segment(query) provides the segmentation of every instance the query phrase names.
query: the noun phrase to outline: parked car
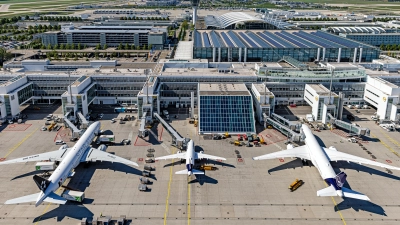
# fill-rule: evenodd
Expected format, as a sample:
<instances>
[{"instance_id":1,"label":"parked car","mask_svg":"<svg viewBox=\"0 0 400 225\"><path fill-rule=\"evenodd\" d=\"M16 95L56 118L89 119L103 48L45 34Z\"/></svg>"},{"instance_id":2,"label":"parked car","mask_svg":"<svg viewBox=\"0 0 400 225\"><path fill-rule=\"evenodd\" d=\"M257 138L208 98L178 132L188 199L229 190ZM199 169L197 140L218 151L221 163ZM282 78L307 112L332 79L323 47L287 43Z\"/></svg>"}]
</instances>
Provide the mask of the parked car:
<instances>
[{"instance_id":1,"label":"parked car","mask_svg":"<svg viewBox=\"0 0 400 225\"><path fill-rule=\"evenodd\" d=\"M62 145L66 143L62 140L58 140L54 143L57 145Z\"/></svg>"}]
</instances>

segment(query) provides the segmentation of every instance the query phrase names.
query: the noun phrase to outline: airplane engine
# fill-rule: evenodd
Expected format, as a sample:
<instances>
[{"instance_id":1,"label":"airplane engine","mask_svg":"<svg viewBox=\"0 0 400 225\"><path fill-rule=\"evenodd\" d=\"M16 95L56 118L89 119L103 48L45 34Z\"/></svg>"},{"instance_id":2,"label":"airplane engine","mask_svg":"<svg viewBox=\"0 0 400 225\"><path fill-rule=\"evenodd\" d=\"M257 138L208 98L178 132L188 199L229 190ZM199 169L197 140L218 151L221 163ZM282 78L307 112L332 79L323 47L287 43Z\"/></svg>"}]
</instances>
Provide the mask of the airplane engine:
<instances>
[{"instance_id":1,"label":"airplane engine","mask_svg":"<svg viewBox=\"0 0 400 225\"><path fill-rule=\"evenodd\" d=\"M338 150L333 146L330 146L328 149L336 151Z\"/></svg>"},{"instance_id":2,"label":"airplane engine","mask_svg":"<svg viewBox=\"0 0 400 225\"><path fill-rule=\"evenodd\" d=\"M287 149L293 149L295 147L291 144L288 144L287 147Z\"/></svg>"},{"instance_id":3,"label":"airplane engine","mask_svg":"<svg viewBox=\"0 0 400 225\"><path fill-rule=\"evenodd\" d=\"M107 147L107 146L103 144L101 145L97 148L97 149L101 151L106 151Z\"/></svg>"},{"instance_id":4,"label":"airplane engine","mask_svg":"<svg viewBox=\"0 0 400 225\"><path fill-rule=\"evenodd\" d=\"M59 149L59 150L63 150L68 148L68 146L69 145L66 144L62 145Z\"/></svg>"}]
</instances>

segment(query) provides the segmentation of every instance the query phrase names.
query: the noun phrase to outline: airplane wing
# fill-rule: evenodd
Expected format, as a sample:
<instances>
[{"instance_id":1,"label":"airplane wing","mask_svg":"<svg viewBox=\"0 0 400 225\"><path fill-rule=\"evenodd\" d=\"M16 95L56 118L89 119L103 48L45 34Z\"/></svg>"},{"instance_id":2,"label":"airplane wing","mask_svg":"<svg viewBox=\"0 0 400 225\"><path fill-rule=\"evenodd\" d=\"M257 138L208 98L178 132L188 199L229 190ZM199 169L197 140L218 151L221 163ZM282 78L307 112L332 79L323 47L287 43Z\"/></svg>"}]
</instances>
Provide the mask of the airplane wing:
<instances>
[{"instance_id":1,"label":"airplane wing","mask_svg":"<svg viewBox=\"0 0 400 225\"><path fill-rule=\"evenodd\" d=\"M0 162L0 165L17 163L21 163L26 162L50 160L53 161L61 161L71 148L67 148L65 149L59 150L43 153L38 154L15 159L9 160L2 162Z\"/></svg>"},{"instance_id":2,"label":"airplane wing","mask_svg":"<svg viewBox=\"0 0 400 225\"><path fill-rule=\"evenodd\" d=\"M264 155L252 158L254 159L252 160L256 160L275 159L286 158L291 157L295 157L303 159L307 159L310 160L310 157L307 150L305 145L303 146L302 146L290 149L280 151Z\"/></svg>"},{"instance_id":3,"label":"airplane wing","mask_svg":"<svg viewBox=\"0 0 400 225\"><path fill-rule=\"evenodd\" d=\"M41 193L40 191L39 193L28 195L8 200L3 204L15 204L31 202L35 202ZM58 195L53 192L52 192L43 200L46 202L57 204L64 204L68 201L67 200Z\"/></svg>"},{"instance_id":4,"label":"airplane wing","mask_svg":"<svg viewBox=\"0 0 400 225\"><path fill-rule=\"evenodd\" d=\"M202 158L217 160L226 160L226 158L215 156L202 153L196 153L197 160L198 159L204 159Z\"/></svg>"},{"instance_id":5,"label":"airplane wing","mask_svg":"<svg viewBox=\"0 0 400 225\"><path fill-rule=\"evenodd\" d=\"M398 167L391 166L383 163L381 163L367 159L360 157L341 152L325 148L324 149L325 151L331 162L332 161L343 161L352 162L360 164L366 164L381 167L394 170L400 170L400 168Z\"/></svg>"},{"instance_id":6,"label":"airplane wing","mask_svg":"<svg viewBox=\"0 0 400 225\"><path fill-rule=\"evenodd\" d=\"M81 161L82 162L86 162L93 161L91 162L98 161L105 161L112 162L112 163L116 162L128 165L132 165L138 167L138 164L134 162L115 155L109 153L104 151L98 150L94 148L92 148L87 155L82 158Z\"/></svg>"},{"instance_id":7,"label":"airplane wing","mask_svg":"<svg viewBox=\"0 0 400 225\"><path fill-rule=\"evenodd\" d=\"M185 159L186 157L186 153L184 152L185 153L180 153L164 156L155 158L155 160L156 160L165 159L163 160L170 159L174 159L178 158L181 159Z\"/></svg>"}]
</instances>

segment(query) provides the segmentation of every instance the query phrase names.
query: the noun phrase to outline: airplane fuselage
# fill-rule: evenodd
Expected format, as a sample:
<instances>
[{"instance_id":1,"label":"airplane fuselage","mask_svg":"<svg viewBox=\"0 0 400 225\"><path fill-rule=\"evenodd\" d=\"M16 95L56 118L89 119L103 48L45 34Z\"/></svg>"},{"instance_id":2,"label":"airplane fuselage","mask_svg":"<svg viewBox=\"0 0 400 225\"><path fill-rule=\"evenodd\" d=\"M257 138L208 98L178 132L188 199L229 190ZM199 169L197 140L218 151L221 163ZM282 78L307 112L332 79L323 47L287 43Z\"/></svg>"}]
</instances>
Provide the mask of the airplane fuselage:
<instances>
[{"instance_id":1,"label":"airplane fuselage","mask_svg":"<svg viewBox=\"0 0 400 225\"><path fill-rule=\"evenodd\" d=\"M193 174L193 170L195 158L195 151L194 144L193 140L190 140L188 144L186 155L186 167L188 172L188 176L192 175Z\"/></svg>"},{"instance_id":2,"label":"airplane fuselage","mask_svg":"<svg viewBox=\"0 0 400 225\"><path fill-rule=\"evenodd\" d=\"M49 178L50 183L48 187L46 188L44 194L43 192L39 195L35 205L37 206L41 204L46 197L52 192L55 192L65 181L74 168L79 165L81 159L90 148L90 145L100 128L100 122L96 122L89 126L89 127L83 135L67 154L63 160L61 161L59 165Z\"/></svg>"},{"instance_id":3,"label":"airplane fuselage","mask_svg":"<svg viewBox=\"0 0 400 225\"><path fill-rule=\"evenodd\" d=\"M302 128L303 132L306 136L305 141L309 155L313 164L317 169L319 171L320 175L328 185L332 185L336 188L337 193L340 197L344 197L342 191L338 186L335 179L336 175L324 150L319 144L309 128L305 125L303 125Z\"/></svg>"}]
</instances>

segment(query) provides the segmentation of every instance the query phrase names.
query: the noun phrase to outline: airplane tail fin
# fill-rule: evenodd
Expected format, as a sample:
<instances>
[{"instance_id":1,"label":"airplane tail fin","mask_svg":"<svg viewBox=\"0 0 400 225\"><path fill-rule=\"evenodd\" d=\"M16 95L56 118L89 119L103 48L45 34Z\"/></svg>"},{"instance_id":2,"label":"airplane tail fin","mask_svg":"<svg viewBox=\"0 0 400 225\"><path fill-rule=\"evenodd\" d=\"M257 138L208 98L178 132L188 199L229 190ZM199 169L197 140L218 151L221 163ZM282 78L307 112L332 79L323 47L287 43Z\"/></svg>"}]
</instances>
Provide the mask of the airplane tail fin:
<instances>
[{"instance_id":1,"label":"airplane tail fin","mask_svg":"<svg viewBox=\"0 0 400 225\"><path fill-rule=\"evenodd\" d=\"M40 191L39 193L28 195L8 200L3 204L17 204L22 203L33 202L37 201L37 198L42 194ZM67 200L58 195L53 192L51 192L43 201L56 204L65 204Z\"/></svg>"},{"instance_id":2,"label":"airplane tail fin","mask_svg":"<svg viewBox=\"0 0 400 225\"><path fill-rule=\"evenodd\" d=\"M323 196L321 197L332 196L337 196L337 192L334 186L332 185L331 185L327 187L318 191L317 192L317 196Z\"/></svg>"},{"instance_id":3,"label":"airplane tail fin","mask_svg":"<svg viewBox=\"0 0 400 225\"><path fill-rule=\"evenodd\" d=\"M370 201L370 199L365 195L361 193L354 191L353 190L342 187L343 195L344 197L357 199L361 200Z\"/></svg>"},{"instance_id":4,"label":"airplane tail fin","mask_svg":"<svg viewBox=\"0 0 400 225\"><path fill-rule=\"evenodd\" d=\"M38 187L42 192L46 192L45 191L50 184L50 181L44 178L37 175L35 175L34 174L33 179Z\"/></svg>"}]
</instances>

